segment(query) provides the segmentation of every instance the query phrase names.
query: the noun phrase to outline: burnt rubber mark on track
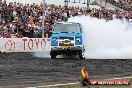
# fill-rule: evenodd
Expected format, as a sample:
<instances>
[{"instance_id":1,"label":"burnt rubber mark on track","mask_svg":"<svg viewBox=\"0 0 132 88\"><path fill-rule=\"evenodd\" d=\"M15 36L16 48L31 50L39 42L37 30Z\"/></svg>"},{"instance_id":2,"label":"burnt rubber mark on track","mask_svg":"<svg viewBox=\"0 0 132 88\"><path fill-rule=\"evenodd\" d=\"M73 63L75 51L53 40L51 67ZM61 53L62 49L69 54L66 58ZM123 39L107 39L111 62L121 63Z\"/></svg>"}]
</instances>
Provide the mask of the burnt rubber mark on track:
<instances>
[{"instance_id":1,"label":"burnt rubber mark on track","mask_svg":"<svg viewBox=\"0 0 132 88\"><path fill-rule=\"evenodd\" d=\"M33 85L35 84L42 83L46 85L55 84L75 82L78 81L78 78L81 74L81 69L83 66L88 68L87 69L89 70L90 78L95 79L107 79L117 77L115 78L121 77L128 76L132 75L132 60L128 60L124 61L120 60L94 60L90 59L84 60L80 60L75 58L73 59L63 59L65 58L59 59L41 58L39 58L33 57L31 53L9 53L7 54L2 54L0 57L0 86L22 85L29 84Z\"/></svg>"}]
</instances>

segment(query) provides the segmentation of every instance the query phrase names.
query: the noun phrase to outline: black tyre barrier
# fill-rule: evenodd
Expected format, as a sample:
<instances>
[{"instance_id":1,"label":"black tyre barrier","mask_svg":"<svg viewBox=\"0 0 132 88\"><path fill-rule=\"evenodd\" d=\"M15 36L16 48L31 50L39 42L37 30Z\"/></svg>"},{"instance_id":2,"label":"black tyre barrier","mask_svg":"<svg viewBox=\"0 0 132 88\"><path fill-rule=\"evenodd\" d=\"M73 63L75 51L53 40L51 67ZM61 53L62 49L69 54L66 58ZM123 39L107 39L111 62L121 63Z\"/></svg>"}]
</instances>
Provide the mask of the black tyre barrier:
<instances>
[{"instance_id":1,"label":"black tyre barrier","mask_svg":"<svg viewBox=\"0 0 132 88\"><path fill-rule=\"evenodd\" d=\"M91 83L89 79L87 78L83 78L85 79L81 80L81 85L83 86L87 86L91 85Z\"/></svg>"}]
</instances>

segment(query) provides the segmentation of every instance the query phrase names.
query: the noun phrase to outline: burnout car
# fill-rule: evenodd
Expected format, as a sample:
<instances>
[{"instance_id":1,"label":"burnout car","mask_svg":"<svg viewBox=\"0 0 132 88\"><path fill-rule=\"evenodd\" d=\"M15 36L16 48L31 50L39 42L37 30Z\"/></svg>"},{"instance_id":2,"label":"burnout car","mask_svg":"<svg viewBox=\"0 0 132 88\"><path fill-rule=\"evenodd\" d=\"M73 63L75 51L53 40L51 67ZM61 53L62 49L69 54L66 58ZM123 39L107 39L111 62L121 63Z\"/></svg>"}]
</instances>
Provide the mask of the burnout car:
<instances>
[{"instance_id":1,"label":"burnout car","mask_svg":"<svg viewBox=\"0 0 132 88\"><path fill-rule=\"evenodd\" d=\"M80 23L68 22L58 22L53 25L51 40L51 50L50 52L51 58L56 58L56 56L61 54L74 55L79 55L80 60L81 59L84 59L84 51L85 51L83 43L83 32L82 27Z\"/></svg>"}]
</instances>

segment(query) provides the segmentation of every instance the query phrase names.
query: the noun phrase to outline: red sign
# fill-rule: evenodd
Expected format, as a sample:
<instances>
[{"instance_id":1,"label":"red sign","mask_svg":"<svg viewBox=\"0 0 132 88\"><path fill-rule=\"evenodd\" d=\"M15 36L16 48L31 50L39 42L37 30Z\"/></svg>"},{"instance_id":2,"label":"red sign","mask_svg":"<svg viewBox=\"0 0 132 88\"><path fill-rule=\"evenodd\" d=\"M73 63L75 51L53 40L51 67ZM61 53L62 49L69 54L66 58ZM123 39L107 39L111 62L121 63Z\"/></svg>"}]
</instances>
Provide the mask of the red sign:
<instances>
[{"instance_id":1,"label":"red sign","mask_svg":"<svg viewBox=\"0 0 132 88\"><path fill-rule=\"evenodd\" d=\"M15 42L11 40L7 40L9 41L6 41L5 45L5 49L8 51L14 51L15 49Z\"/></svg>"},{"instance_id":2,"label":"red sign","mask_svg":"<svg viewBox=\"0 0 132 88\"><path fill-rule=\"evenodd\" d=\"M44 39L41 39L37 38L39 39L22 39L24 44L24 50L28 49L31 50L35 48L38 49L40 47L43 49L45 49L46 45L46 41L48 40Z\"/></svg>"}]
</instances>

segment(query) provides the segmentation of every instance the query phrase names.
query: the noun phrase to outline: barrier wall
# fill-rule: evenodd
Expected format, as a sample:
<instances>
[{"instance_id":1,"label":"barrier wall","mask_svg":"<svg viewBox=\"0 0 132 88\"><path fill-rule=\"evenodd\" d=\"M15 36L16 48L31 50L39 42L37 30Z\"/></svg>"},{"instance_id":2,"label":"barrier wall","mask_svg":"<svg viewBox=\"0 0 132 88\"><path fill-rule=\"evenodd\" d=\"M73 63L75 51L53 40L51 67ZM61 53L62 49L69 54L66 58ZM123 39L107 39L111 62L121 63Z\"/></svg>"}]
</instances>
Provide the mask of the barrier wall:
<instances>
[{"instance_id":1,"label":"barrier wall","mask_svg":"<svg viewBox=\"0 0 132 88\"><path fill-rule=\"evenodd\" d=\"M48 38L1 38L0 41L0 51L3 52L37 52L46 51L50 51L51 47L50 39Z\"/></svg>"}]
</instances>

